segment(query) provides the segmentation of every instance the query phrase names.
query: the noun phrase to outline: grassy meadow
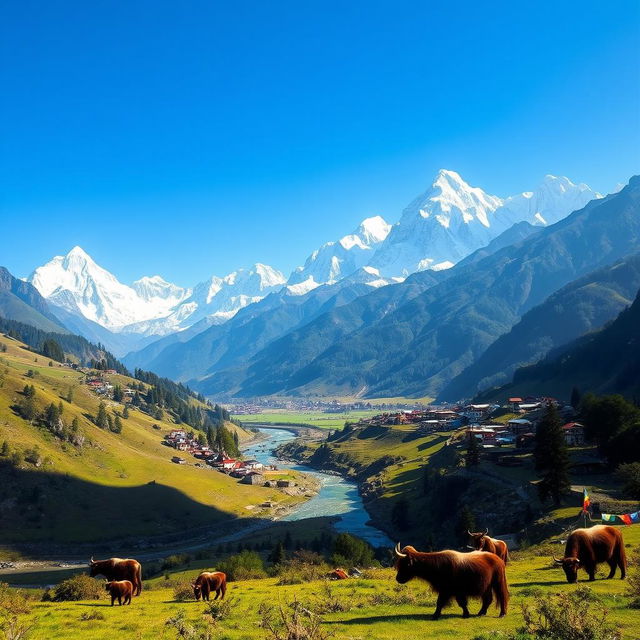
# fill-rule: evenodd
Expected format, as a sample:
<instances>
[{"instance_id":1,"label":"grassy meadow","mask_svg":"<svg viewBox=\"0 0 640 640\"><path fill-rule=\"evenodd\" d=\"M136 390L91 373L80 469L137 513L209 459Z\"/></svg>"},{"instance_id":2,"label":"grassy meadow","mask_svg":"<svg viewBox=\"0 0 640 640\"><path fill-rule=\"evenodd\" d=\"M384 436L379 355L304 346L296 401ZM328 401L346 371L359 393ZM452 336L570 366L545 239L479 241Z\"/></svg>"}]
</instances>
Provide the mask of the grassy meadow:
<instances>
[{"instance_id":1,"label":"grassy meadow","mask_svg":"<svg viewBox=\"0 0 640 640\"><path fill-rule=\"evenodd\" d=\"M236 416L244 425L267 424L275 424L298 426L309 426L318 428L334 430L342 428L347 421L356 422L360 419L370 417L379 413L379 410L359 411L348 411L339 413L309 412L299 411L274 410L256 414Z\"/></svg>"},{"instance_id":2,"label":"grassy meadow","mask_svg":"<svg viewBox=\"0 0 640 640\"><path fill-rule=\"evenodd\" d=\"M277 578L231 582L226 595L232 602L229 616L213 625L205 614L207 604L200 602L174 600L175 584L194 578L200 569L180 571L147 582L140 598L135 598L131 606L111 608L106 600L55 603L37 602L25 619L33 625L33 639L106 640L116 635L133 639L178 638L175 628L165 624L168 619L183 614L190 623L202 622L212 633L211 637L239 640L272 638L260 625L260 605L281 605L290 612L289 604L295 599L307 610L319 613L322 622L320 628L328 637L369 640L400 640L453 638L467 640L480 633L511 631L522 625L522 605L533 601L535 596L574 592L586 585L591 589L591 598L606 607L610 621L620 627L623 639L638 639L638 611L629 607L628 582L617 579L603 580L604 570L600 571L597 582L588 583L583 572L577 585L566 584L563 571L552 564L550 555L558 546L545 545L514 553L507 569L511 598L508 617L499 619L495 608L491 608L487 617L462 619L457 605L450 606L439 621L429 620L436 600L426 585L417 581L401 586L395 582L393 569L375 569L365 578L334 582L322 580L292 585L277 585ZM640 526L622 528L628 554L640 546ZM480 604L471 603L471 612L478 611ZM639 566L630 567L630 574L640 571Z\"/></svg>"}]
</instances>

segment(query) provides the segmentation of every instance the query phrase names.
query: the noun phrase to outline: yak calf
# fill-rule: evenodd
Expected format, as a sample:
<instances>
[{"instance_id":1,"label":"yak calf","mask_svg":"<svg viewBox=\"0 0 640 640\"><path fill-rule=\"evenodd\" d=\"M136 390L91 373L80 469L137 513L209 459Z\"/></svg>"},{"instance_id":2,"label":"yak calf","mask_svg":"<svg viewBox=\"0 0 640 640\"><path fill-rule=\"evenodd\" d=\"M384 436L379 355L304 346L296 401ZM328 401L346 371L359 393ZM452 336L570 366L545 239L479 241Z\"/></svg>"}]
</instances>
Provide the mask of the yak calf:
<instances>
[{"instance_id":1,"label":"yak calf","mask_svg":"<svg viewBox=\"0 0 640 640\"><path fill-rule=\"evenodd\" d=\"M105 587L106 591L111 595L111 606L114 606L115 599L117 599L120 606L130 604L133 594L133 584L128 580L116 581L106 582Z\"/></svg>"},{"instance_id":2,"label":"yak calf","mask_svg":"<svg viewBox=\"0 0 640 640\"><path fill-rule=\"evenodd\" d=\"M478 551L484 551L493 553L502 559L507 564L509 557L507 544L503 541L498 539L492 538L488 536L488 528L486 531L473 533L468 530L467 532L472 541L472 548Z\"/></svg>"}]
</instances>

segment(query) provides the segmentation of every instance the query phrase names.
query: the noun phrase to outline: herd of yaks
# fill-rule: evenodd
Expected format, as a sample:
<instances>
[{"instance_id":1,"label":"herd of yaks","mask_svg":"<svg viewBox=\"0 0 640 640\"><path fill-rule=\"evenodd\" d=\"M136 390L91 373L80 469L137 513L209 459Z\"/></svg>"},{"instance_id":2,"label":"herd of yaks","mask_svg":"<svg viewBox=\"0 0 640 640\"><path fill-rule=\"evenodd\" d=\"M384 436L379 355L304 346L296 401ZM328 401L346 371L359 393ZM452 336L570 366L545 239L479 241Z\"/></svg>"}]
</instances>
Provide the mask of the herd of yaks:
<instances>
[{"instance_id":1,"label":"herd of yaks","mask_svg":"<svg viewBox=\"0 0 640 640\"><path fill-rule=\"evenodd\" d=\"M464 618L469 617L468 598L481 598L482 605L478 615L485 615L495 596L500 612L500 617L506 615L509 595L506 571L509 555L506 543L488 536L488 531L476 533L468 532L473 543L473 551L465 553L453 550L433 552L420 552L410 545L400 549L400 542L394 548L396 579L401 585L415 578L425 580L437 594L436 608L432 617L438 619L444 606L454 598L462 610ZM564 569L568 583L576 583L579 569L585 569L591 581L595 580L596 565L606 562L610 568L608 579L613 578L618 567L623 580L626 574L626 557L621 532L614 527L600 525L589 528L576 529L568 536L563 557L553 560ZM119 604L130 604L133 595L140 595L142 588L142 569L138 560L113 558L95 562L92 557L90 564L90 576L104 575L107 579L106 588L111 597L111 606L117 598ZM222 572L205 572L200 574L192 584L195 599L209 600L212 593L223 599L226 592L226 575Z\"/></svg>"}]
</instances>

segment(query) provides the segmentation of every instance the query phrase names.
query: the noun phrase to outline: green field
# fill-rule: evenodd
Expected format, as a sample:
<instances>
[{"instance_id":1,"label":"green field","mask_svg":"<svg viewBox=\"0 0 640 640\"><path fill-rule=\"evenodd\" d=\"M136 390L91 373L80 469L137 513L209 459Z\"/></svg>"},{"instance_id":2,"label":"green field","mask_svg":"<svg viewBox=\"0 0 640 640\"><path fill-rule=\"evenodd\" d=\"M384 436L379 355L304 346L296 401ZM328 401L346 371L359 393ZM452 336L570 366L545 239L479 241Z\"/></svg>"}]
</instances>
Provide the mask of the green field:
<instances>
[{"instance_id":1,"label":"green field","mask_svg":"<svg viewBox=\"0 0 640 640\"><path fill-rule=\"evenodd\" d=\"M256 414L236 416L243 424L251 426L251 425L264 423L269 424L288 424L298 426L311 426L326 429L337 429L342 428L347 421L353 422L379 414L380 410L360 411L354 411L339 413L309 412L297 412L281 410L277 410Z\"/></svg>"},{"instance_id":2,"label":"green field","mask_svg":"<svg viewBox=\"0 0 640 640\"><path fill-rule=\"evenodd\" d=\"M434 597L425 584L414 581L404 586L396 585L393 569L378 569L365 579L334 582L319 581L289 586L278 586L275 578L230 583L227 595L234 603L229 616L214 627L208 622L214 637L240 640L270 638L259 626L261 604L282 605L288 610L288 605L295 597L307 610L323 612L321 629L338 639L400 640L453 638L467 640L482 632L513 630L522 624L521 604L532 602L533 596L572 592L587 584L594 595L609 611L609 619L620 626L624 639L638 639L638 611L628 607L630 600L625 594L629 583L618 579L602 580L602 570L596 583L586 583L584 574L577 585L567 584L561 571L550 560L551 546L546 546L515 553L507 569L511 595L509 615L500 620L494 607L485 618L461 619L458 605L450 606L439 621L429 620L434 606ZM128 638L176 638L176 631L165 626L165 620L183 611L189 621L202 623L206 604L193 601L175 602L172 588L176 581L193 578L199 571L193 570L171 574L169 588L164 577L148 581L141 596L128 607L110 607L105 600L87 602L37 603L27 617L34 625L34 638L74 640L106 640L118 635ZM623 529L628 552L640 545L640 525ZM82 620L82 616L96 612L102 619ZM479 603L472 603L471 612L479 610ZM639 572L638 567L631 567L630 572Z\"/></svg>"}]
</instances>

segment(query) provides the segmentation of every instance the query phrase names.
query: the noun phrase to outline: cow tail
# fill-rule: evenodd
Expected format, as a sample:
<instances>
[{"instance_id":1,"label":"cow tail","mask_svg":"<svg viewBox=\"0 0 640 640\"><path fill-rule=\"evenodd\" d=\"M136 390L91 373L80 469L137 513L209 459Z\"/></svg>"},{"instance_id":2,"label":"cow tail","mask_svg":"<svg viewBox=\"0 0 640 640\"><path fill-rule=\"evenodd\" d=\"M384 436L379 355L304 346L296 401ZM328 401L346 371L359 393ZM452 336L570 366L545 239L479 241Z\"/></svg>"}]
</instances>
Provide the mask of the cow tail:
<instances>
[{"instance_id":1,"label":"cow tail","mask_svg":"<svg viewBox=\"0 0 640 640\"><path fill-rule=\"evenodd\" d=\"M496 569L499 569L494 573L493 588L497 603L500 608L501 612L506 613L508 605L509 593L504 564Z\"/></svg>"},{"instance_id":2,"label":"cow tail","mask_svg":"<svg viewBox=\"0 0 640 640\"><path fill-rule=\"evenodd\" d=\"M136 595L140 596L142 589L142 570L141 565L138 565L136 573L136 580L137 584L136 585Z\"/></svg>"},{"instance_id":3,"label":"cow tail","mask_svg":"<svg viewBox=\"0 0 640 640\"><path fill-rule=\"evenodd\" d=\"M224 598L226 594L226 579L223 579L221 583L220 589L221 593L221 599L225 599Z\"/></svg>"}]
</instances>

